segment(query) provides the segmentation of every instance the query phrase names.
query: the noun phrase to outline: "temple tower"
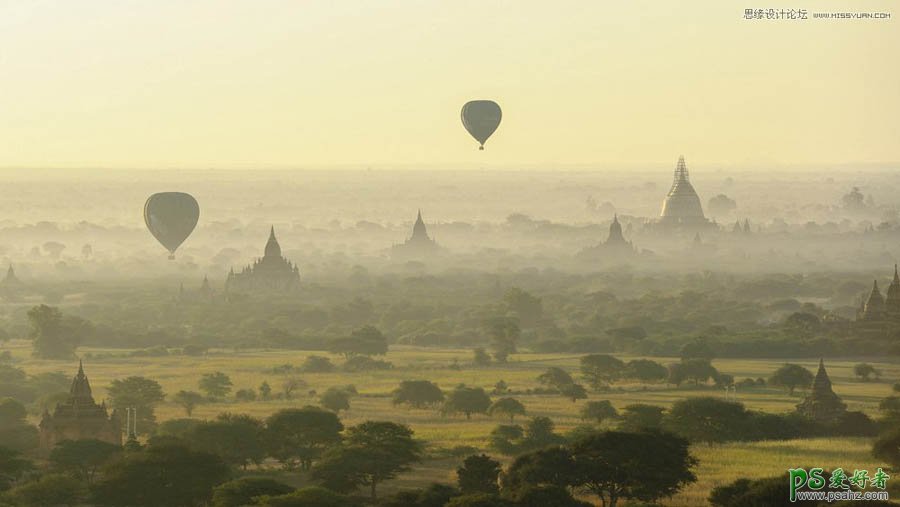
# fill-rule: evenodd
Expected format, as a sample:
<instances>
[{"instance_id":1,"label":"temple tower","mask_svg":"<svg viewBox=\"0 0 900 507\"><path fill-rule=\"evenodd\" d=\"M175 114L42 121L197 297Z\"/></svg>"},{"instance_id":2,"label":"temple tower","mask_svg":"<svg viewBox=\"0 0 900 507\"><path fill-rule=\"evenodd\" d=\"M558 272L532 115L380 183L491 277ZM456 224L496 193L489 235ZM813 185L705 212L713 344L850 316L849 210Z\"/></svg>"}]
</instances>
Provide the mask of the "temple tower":
<instances>
[{"instance_id":1,"label":"temple tower","mask_svg":"<svg viewBox=\"0 0 900 507\"><path fill-rule=\"evenodd\" d=\"M840 418L846 411L846 406L838 396L833 391L831 382L824 366L824 361L820 359L818 370L813 382L809 395L796 407L799 413L811 419L822 422L833 422Z\"/></svg>"},{"instance_id":2,"label":"temple tower","mask_svg":"<svg viewBox=\"0 0 900 507\"><path fill-rule=\"evenodd\" d=\"M690 182L684 158L680 156L675 171L673 184L663 203L660 216L663 223L706 223L699 196Z\"/></svg>"},{"instance_id":3,"label":"temple tower","mask_svg":"<svg viewBox=\"0 0 900 507\"><path fill-rule=\"evenodd\" d=\"M63 402L57 404L52 414L45 410L39 425L40 435L40 450L48 454L58 442L65 440L95 439L121 446L121 423L116 411L109 415L105 402L98 405L93 398L89 381L83 370L83 364L79 361L79 369L72 382L68 398Z\"/></svg>"}]
</instances>

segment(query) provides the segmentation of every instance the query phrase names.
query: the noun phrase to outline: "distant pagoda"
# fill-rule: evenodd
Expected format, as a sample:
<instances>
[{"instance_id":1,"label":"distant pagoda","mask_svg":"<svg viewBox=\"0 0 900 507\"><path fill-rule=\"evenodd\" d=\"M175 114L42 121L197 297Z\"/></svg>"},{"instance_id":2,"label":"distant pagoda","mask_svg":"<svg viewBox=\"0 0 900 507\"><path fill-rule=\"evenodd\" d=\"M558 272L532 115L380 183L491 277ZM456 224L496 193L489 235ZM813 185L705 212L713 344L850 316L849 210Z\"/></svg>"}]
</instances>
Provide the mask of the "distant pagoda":
<instances>
[{"instance_id":1,"label":"distant pagoda","mask_svg":"<svg viewBox=\"0 0 900 507\"><path fill-rule=\"evenodd\" d=\"M752 232L750 224L748 219L744 219L743 225L740 220L736 221L733 227L732 232L736 234L749 234Z\"/></svg>"},{"instance_id":2,"label":"distant pagoda","mask_svg":"<svg viewBox=\"0 0 900 507\"><path fill-rule=\"evenodd\" d=\"M416 220L413 227L411 236L402 244L396 245L392 248L392 255L399 258L413 258L429 256L441 250L434 239L429 236L427 229L422 217L421 209L418 211Z\"/></svg>"},{"instance_id":3,"label":"distant pagoda","mask_svg":"<svg viewBox=\"0 0 900 507\"><path fill-rule=\"evenodd\" d=\"M109 415L105 402L98 405L94 400L88 379L83 370L83 364L79 361L79 369L71 384L68 399L57 404L52 414L45 409L39 424L41 452L49 453L57 443L66 440L96 439L118 445L122 444L121 423L116 410Z\"/></svg>"},{"instance_id":4,"label":"distant pagoda","mask_svg":"<svg viewBox=\"0 0 900 507\"><path fill-rule=\"evenodd\" d=\"M821 422L833 422L840 418L846 411L846 406L839 397L832 389L832 384L825 369L823 359L820 359L819 367L808 396L801 403L796 406L797 412L810 419Z\"/></svg>"},{"instance_id":5,"label":"distant pagoda","mask_svg":"<svg viewBox=\"0 0 900 507\"><path fill-rule=\"evenodd\" d=\"M863 321L875 321L896 320L900 319L900 275L898 275L898 269L896 263L893 279L886 292L886 298L882 295L878 286L877 279L873 281L873 287L870 293L863 301L857 315L857 319Z\"/></svg>"},{"instance_id":6,"label":"distant pagoda","mask_svg":"<svg viewBox=\"0 0 900 507\"><path fill-rule=\"evenodd\" d=\"M16 275L13 267L10 263L5 277L0 282L0 296L8 300L13 300L18 299L23 288L24 288L24 284Z\"/></svg>"},{"instance_id":7,"label":"distant pagoda","mask_svg":"<svg viewBox=\"0 0 900 507\"><path fill-rule=\"evenodd\" d=\"M258 259L251 265L246 266L241 272L235 273L232 267L227 277L225 286L226 292L284 292L296 290L300 284L300 276L298 267L282 256L282 250L276 238L273 225L270 230L269 238L264 249L264 256ZM200 291L210 290L206 279Z\"/></svg>"},{"instance_id":8,"label":"distant pagoda","mask_svg":"<svg viewBox=\"0 0 900 507\"><path fill-rule=\"evenodd\" d=\"M585 249L578 253L578 257L586 259L594 258L598 256L613 257L627 257L635 254L636 250L632 242L628 241L624 236L622 226L618 219L617 214L615 214L609 228L609 232L606 241Z\"/></svg>"},{"instance_id":9,"label":"distant pagoda","mask_svg":"<svg viewBox=\"0 0 900 507\"><path fill-rule=\"evenodd\" d=\"M693 229L709 227L713 225L704 215L700 199L690 181L684 157L680 156L675 170L673 184L663 203L658 224L663 228L678 228Z\"/></svg>"},{"instance_id":10,"label":"distant pagoda","mask_svg":"<svg viewBox=\"0 0 900 507\"><path fill-rule=\"evenodd\" d=\"M20 287L23 285L20 279L16 276L15 271L12 265L10 264L7 271L5 278L0 282L0 286L7 287Z\"/></svg>"}]
</instances>

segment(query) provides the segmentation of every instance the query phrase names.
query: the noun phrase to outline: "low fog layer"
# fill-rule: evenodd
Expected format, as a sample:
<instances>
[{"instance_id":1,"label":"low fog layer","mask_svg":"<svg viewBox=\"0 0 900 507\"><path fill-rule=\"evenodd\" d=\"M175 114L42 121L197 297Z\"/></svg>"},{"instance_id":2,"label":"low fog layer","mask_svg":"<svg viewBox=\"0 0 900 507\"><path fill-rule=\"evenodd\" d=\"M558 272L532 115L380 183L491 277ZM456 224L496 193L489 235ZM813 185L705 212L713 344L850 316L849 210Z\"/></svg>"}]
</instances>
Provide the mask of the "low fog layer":
<instances>
[{"instance_id":1,"label":"low fog layer","mask_svg":"<svg viewBox=\"0 0 900 507\"><path fill-rule=\"evenodd\" d=\"M325 278L357 264L374 271L397 269L399 262L391 257L391 246L406 241L419 208L431 235L442 248L442 255L423 263L429 271L458 268L486 270L536 268L590 273L612 263L641 271L809 272L833 269L882 273L894 264L897 252L892 250L899 222L895 197L900 189L900 175L886 171L854 172L732 172L691 166L691 178L707 215L720 227L695 234L685 232L665 234L646 226L656 219L672 180L671 167L652 172L418 171L201 171L192 173L131 171L106 172L86 177L81 173L19 171L0 191L0 253L4 264L13 264L21 278L81 280L180 277L190 280L208 276L212 284L221 283L230 268L239 269L260 255L272 224L286 256L298 265L305 280ZM202 207L199 225L171 263L143 224L142 207L148 195L161 191L187 191L196 197ZM610 221L617 213L625 234L641 255L625 259L577 257L579 252L607 239ZM750 234L733 234L734 222L749 223Z\"/></svg>"}]
</instances>

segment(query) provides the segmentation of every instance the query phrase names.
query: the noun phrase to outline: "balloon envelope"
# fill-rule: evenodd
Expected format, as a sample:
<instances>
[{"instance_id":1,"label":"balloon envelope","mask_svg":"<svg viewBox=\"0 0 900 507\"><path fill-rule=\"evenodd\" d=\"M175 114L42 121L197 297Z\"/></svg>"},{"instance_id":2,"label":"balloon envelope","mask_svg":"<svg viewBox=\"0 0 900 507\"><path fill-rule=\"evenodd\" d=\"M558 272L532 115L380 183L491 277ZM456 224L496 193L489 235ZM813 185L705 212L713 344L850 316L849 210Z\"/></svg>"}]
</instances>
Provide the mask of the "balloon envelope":
<instances>
[{"instance_id":1,"label":"balloon envelope","mask_svg":"<svg viewBox=\"0 0 900 507\"><path fill-rule=\"evenodd\" d=\"M500 107L496 102L488 100L474 100L466 103L463 107L461 113L462 122L467 131L481 144L480 149L483 149L483 145L499 126L502 117L502 113Z\"/></svg>"},{"instance_id":2,"label":"balloon envelope","mask_svg":"<svg viewBox=\"0 0 900 507\"><path fill-rule=\"evenodd\" d=\"M194 229L199 219L199 206L196 200L190 194L179 192L165 192L151 195L146 202L144 208L144 217L146 225L153 236L172 254L184 242Z\"/></svg>"}]
</instances>

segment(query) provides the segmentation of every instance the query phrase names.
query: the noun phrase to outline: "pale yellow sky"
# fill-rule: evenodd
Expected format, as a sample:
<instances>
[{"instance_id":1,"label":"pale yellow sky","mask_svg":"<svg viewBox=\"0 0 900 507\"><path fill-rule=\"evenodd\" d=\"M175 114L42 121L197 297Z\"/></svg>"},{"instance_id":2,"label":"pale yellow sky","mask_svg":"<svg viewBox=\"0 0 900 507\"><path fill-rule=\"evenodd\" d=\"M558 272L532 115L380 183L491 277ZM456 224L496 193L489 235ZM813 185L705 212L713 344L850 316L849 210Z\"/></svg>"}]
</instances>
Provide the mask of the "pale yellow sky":
<instances>
[{"instance_id":1,"label":"pale yellow sky","mask_svg":"<svg viewBox=\"0 0 900 507\"><path fill-rule=\"evenodd\" d=\"M522 165L552 167L583 163L607 167L674 162L682 152L692 163L755 167L799 164L896 163L900 159L900 2L875 0L740 2L730 0L656 1L317 0L79 1L0 0L0 167L116 167L169 168L316 167L342 165L496 167ZM894 16L889 21L750 21L742 19L744 8L802 8L818 11L888 11ZM482 153L460 124L459 111L465 100L494 99L503 107L504 121Z\"/></svg>"}]
</instances>

